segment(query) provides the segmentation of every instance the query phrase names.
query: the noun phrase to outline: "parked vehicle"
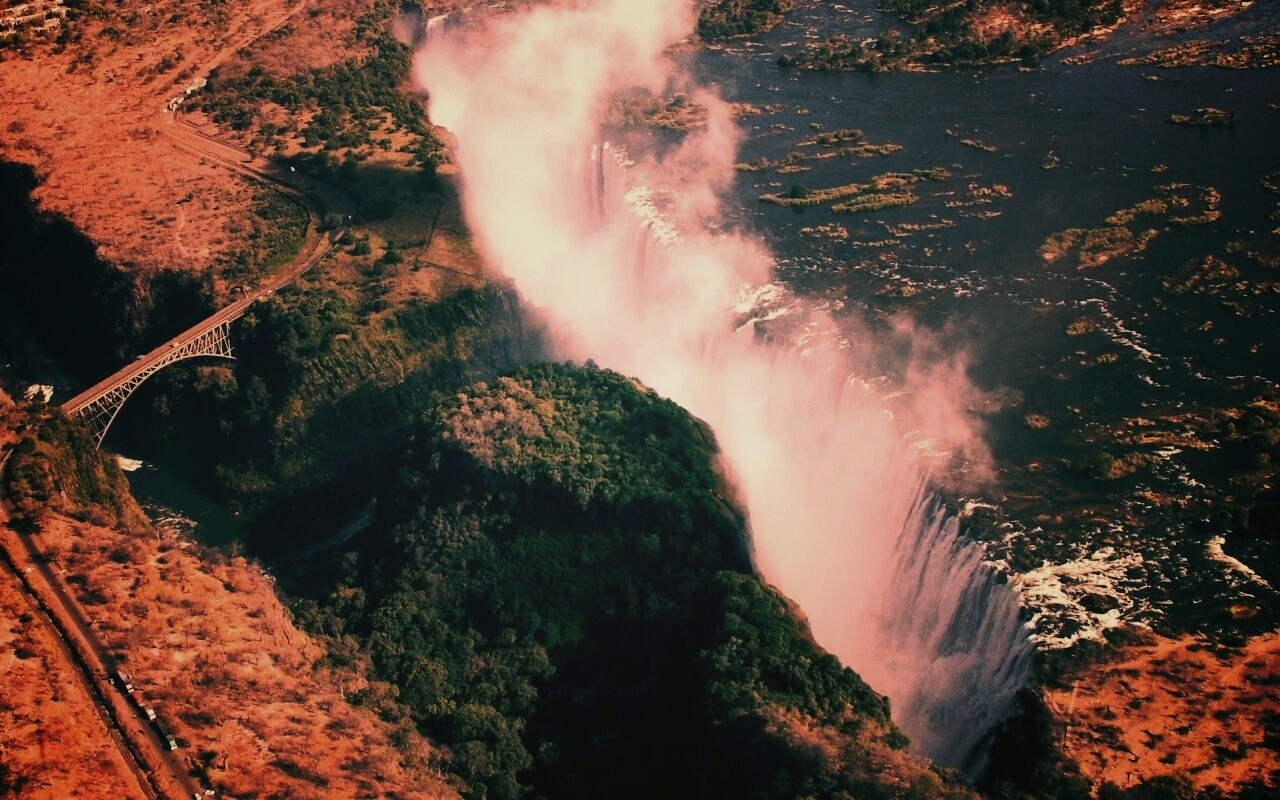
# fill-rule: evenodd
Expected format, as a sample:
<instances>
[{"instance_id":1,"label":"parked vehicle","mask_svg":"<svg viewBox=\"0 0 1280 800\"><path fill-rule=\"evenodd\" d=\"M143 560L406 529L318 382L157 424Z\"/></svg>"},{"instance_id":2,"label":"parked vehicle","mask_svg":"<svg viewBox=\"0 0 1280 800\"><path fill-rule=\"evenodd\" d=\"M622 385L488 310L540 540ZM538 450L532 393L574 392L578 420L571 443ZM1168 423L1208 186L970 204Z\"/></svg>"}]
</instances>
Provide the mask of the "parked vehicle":
<instances>
[{"instance_id":1,"label":"parked vehicle","mask_svg":"<svg viewBox=\"0 0 1280 800\"><path fill-rule=\"evenodd\" d=\"M179 746L177 741L173 734L163 722L157 718L152 722L152 726L160 737L164 745L171 751L177 750Z\"/></svg>"},{"instance_id":2,"label":"parked vehicle","mask_svg":"<svg viewBox=\"0 0 1280 800\"><path fill-rule=\"evenodd\" d=\"M129 692L129 697L133 704L149 721L153 722L157 720L157 716L152 706L148 704L141 691L136 690Z\"/></svg>"}]
</instances>

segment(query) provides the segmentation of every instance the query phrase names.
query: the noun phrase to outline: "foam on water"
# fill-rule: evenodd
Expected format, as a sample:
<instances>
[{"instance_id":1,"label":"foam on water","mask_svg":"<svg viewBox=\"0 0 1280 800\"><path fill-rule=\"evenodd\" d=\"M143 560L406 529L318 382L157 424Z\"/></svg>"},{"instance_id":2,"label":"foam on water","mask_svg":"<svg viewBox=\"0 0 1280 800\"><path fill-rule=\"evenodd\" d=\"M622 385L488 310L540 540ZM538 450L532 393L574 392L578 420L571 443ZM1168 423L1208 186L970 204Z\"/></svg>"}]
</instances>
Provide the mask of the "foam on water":
<instances>
[{"instance_id":1,"label":"foam on water","mask_svg":"<svg viewBox=\"0 0 1280 800\"><path fill-rule=\"evenodd\" d=\"M607 332L579 331L579 355L636 375L711 424L747 500L756 559L763 574L805 609L817 640L892 699L895 718L924 752L947 764L974 766L987 731L1010 713L1017 690L1027 683L1031 652L1017 596L984 561L984 550L960 535L958 519L932 497L915 454L938 449L936 440L903 430L877 381L850 377L831 319L810 308L791 346L758 339L747 325L734 328L730 314L771 307L756 320L775 319L796 305L785 290L772 282L737 294L722 306L727 312L685 338L671 338L666 321L683 318L672 305L688 302L680 288L699 264L636 186L624 157L608 146L594 150L591 167L597 178L579 183L600 189L582 205L601 214L600 234L618 238L613 256L604 261L626 274L603 283L631 287L633 299L618 298L614 330L626 329L626 346L595 347Z\"/></svg>"},{"instance_id":2,"label":"foam on water","mask_svg":"<svg viewBox=\"0 0 1280 800\"><path fill-rule=\"evenodd\" d=\"M727 106L675 77L663 53L695 23L686 4L602 0L584 5L540 7L495 22L482 36L426 50L418 67L431 96L431 118L454 133L467 211L478 246L547 320L558 358L590 360L638 379L710 424L748 512L755 561L762 574L803 609L817 641L892 699L895 718L923 751L950 765L978 765L984 734L1011 710L1015 693L1028 681L1030 648L1017 595L984 560L984 549L961 536L958 521L933 497L923 453L985 455L969 413L976 399L961 358L936 357L931 338L904 325L893 329L894 344L908 343L901 382L889 386L875 365L877 343L843 334L827 312L792 300L774 281L774 260L754 237L725 233L718 198L732 172L736 135ZM661 92L675 83L708 108L707 126L668 151L649 154L635 166L616 148L591 144L613 92L641 87Z\"/></svg>"}]
</instances>

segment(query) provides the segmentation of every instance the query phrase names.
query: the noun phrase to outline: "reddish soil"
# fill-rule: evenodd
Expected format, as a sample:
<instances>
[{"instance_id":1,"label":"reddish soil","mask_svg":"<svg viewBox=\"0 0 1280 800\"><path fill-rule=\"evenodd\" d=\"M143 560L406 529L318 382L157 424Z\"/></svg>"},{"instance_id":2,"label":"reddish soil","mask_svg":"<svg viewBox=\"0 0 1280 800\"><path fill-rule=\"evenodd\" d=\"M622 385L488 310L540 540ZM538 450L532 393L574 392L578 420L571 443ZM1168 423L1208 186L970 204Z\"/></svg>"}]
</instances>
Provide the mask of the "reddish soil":
<instances>
[{"instance_id":1,"label":"reddish soil","mask_svg":"<svg viewBox=\"0 0 1280 800\"><path fill-rule=\"evenodd\" d=\"M362 58L369 53L353 48L352 42L357 20L374 9L374 0L328 0L314 4L253 46L252 53L241 51L228 58L219 73L229 76L240 76L256 65L274 77L284 77L310 69L321 68L354 58Z\"/></svg>"},{"instance_id":2,"label":"reddish soil","mask_svg":"<svg viewBox=\"0 0 1280 800\"><path fill-rule=\"evenodd\" d=\"M95 631L172 729L183 747L177 752L186 768L221 795L305 798L451 798L457 795L433 767L439 755L406 724L391 726L370 709L353 706L353 698L383 696L389 691L364 679L362 668L332 669L323 665L324 647L294 627L289 613L276 598L273 580L245 558L220 556L163 529L141 537L52 515L45 523L38 540L95 622ZM392 744L393 737L406 743L402 751Z\"/></svg>"},{"instance_id":3,"label":"reddish soil","mask_svg":"<svg viewBox=\"0 0 1280 800\"><path fill-rule=\"evenodd\" d=\"M23 54L5 53L0 69L0 157L33 165L44 182L34 194L41 209L64 215L98 244L103 258L126 268L145 270L175 267L201 271L238 244L227 232L228 220L249 210L254 192L244 177L182 149L163 135L165 105L211 66L217 65L265 31L284 24L302 6L282 0L259 0L230 4L129 1L110 3L91 1L65 21L67 43L36 42Z\"/></svg>"},{"instance_id":4,"label":"reddish soil","mask_svg":"<svg viewBox=\"0 0 1280 800\"><path fill-rule=\"evenodd\" d=\"M175 755L180 773L229 797L456 799L457 795L436 767L443 758L404 721L392 726L374 711L394 690L367 680L362 663L340 669L324 666L325 647L297 629L276 595L272 578L248 560L208 551L166 529L130 534L50 513L33 539L65 588L69 589L97 639L126 670L182 745ZM34 776L19 795L25 798L145 797L90 695L77 663L59 647L51 623L38 613L7 563L0 563L0 763L15 776ZM0 470L22 415L0 391ZM0 534L10 552L20 551L6 515L0 507Z\"/></svg>"},{"instance_id":5,"label":"reddish soil","mask_svg":"<svg viewBox=\"0 0 1280 800\"><path fill-rule=\"evenodd\" d=\"M1215 787L1229 795L1250 782L1274 780L1280 765L1274 742L1276 716L1280 713L1280 633L1255 638L1241 648L1219 648L1188 635L1176 640L1151 636L1147 643L1123 648L1113 661L1086 670L1070 689L1046 692L1048 704L1067 729L1062 742L1064 752L1078 762L1083 774L1098 784L1108 781L1123 788L1156 776L1177 772L1187 774L1199 788Z\"/></svg>"},{"instance_id":6,"label":"reddish soil","mask_svg":"<svg viewBox=\"0 0 1280 800\"><path fill-rule=\"evenodd\" d=\"M17 575L6 564L0 565L0 707L0 769L7 769L9 785L19 785L18 795L29 800L59 800L84 797L147 798L80 676L79 669L61 644L53 626L27 594Z\"/></svg>"}]
</instances>

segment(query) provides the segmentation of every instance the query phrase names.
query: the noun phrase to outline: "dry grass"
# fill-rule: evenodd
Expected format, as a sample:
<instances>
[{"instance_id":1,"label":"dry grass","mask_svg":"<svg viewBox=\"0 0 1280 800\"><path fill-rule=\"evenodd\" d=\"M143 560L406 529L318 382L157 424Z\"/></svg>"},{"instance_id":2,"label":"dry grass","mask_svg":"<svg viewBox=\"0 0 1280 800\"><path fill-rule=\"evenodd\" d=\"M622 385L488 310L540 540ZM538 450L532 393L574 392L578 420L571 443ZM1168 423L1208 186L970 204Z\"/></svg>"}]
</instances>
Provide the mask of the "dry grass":
<instances>
[{"instance_id":1,"label":"dry grass","mask_svg":"<svg viewBox=\"0 0 1280 800\"><path fill-rule=\"evenodd\" d=\"M17 795L28 800L58 800L83 797L141 798L145 797L78 675L78 669L61 648L47 618L37 613L16 575L5 565L0 568L0 762L11 771L10 780L23 782Z\"/></svg>"},{"instance_id":2,"label":"dry grass","mask_svg":"<svg viewBox=\"0 0 1280 800\"><path fill-rule=\"evenodd\" d=\"M242 75L254 66L258 66L274 77L284 77L311 69L323 68L346 60L365 57L369 52L353 48L352 41L357 19L373 10L375 5L374 0L326 0L311 6L254 46L251 59L243 51L228 59L220 70L223 75L233 77Z\"/></svg>"},{"instance_id":3,"label":"dry grass","mask_svg":"<svg viewBox=\"0 0 1280 800\"><path fill-rule=\"evenodd\" d=\"M1125 647L1113 661L1091 668L1078 678L1073 689L1047 692L1047 702L1067 728L1062 747L1096 785L1106 780L1123 787L1157 776L1177 772L1187 773L1199 788L1216 787L1230 795L1243 784L1267 778L1280 768L1280 755L1263 741L1280 711L1280 633L1254 638L1241 649L1218 649L1188 635L1175 640L1152 636L1147 644Z\"/></svg>"},{"instance_id":4,"label":"dry grass","mask_svg":"<svg viewBox=\"0 0 1280 800\"><path fill-rule=\"evenodd\" d=\"M223 61L263 31L282 22L294 8L285 0L255 0L222 6L164 0L148 3L127 0L112 4L103 18L75 15L66 23L77 40L60 49L48 42L34 45L25 58L7 54L0 71L0 158L32 164L44 181L35 194L41 209L65 215L99 245L103 258L138 271L172 266L202 271L237 244L225 229L230 219L249 213L253 193L240 176L183 150L161 132L168 123L162 112L168 99L180 93L205 66Z\"/></svg>"},{"instance_id":5,"label":"dry grass","mask_svg":"<svg viewBox=\"0 0 1280 800\"><path fill-rule=\"evenodd\" d=\"M159 529L145 535L129 534L50 514L35 540L81 605L103 643L114 655L184 746L177 754L201 784L215 788L221 796L311 798L457 798L457 794L433 766L439 754L407 726L394 727L368 709L355 707L347 697L370 686L361 667L339 670L319 666L324 647L296 629L276 595L272 578L246 559L207 551L171 531ZM140 797L136 782L51 630L27 604L16 574L0 568L0 762L18 776L36 776L19 794L23 798ZM0 457L17 440L13 430L22 415L0 391ZM394 689L374 686L371 696L394 695ZM0 527L8 521L0 508Z\"/></svg>"},{"instance_id":6,"label":"dry grass","mask_svg":"<svg viewBox=\"0 0 1280 800\"><path fill-rule=\"evenodd\" d=\"M61 646L54 628L29 597L18 577L6 563L0 565L0 767L7 768L10 782L22 782L15 795L30 800L57 800L84 797L141 798L145 796L104 722L95 709L95 702L79 677L78 668ZM16 442L14 426L19 417L9 396L0 390L0 464L6 450ZM0 507L0 529L9 521Z\"/></svg>"},{"instance_id":7,"label":"dry grass","mask_svg":"<svg viewBox=\"0 0 1280 800\"><path fill-rule=\"evenodd\" d=\"M358 670L336 671L316 666L323 653L321 646L295 628L274 592L272 579L245 559L209 553L167 530L142 538L54 517L39 536L43 548L66 571L103 639L176 733L186 765L222 795L238 797L344 798L440 798L457 796L428 765L436 755L424 741L407 730L396 730L369 710L353 707L346 697L368 684ZM392 737L407 739L403 754L392 745Z\"/></svg>"}]
</instances>

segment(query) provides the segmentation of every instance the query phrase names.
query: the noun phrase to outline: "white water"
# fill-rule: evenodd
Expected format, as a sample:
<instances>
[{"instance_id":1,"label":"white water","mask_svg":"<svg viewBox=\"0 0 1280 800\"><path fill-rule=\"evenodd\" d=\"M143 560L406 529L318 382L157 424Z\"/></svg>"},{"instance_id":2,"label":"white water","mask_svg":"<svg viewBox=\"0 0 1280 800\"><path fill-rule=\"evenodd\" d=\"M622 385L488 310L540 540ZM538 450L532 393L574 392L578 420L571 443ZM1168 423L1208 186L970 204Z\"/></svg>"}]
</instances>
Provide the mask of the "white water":
<instances>
[{"instance_id":1,"label":"white water","mask_svg":"<svg viewBox=\"0 0 1280 800\"><path fill-rule=\"evenodd\" d=\"M959 538L957 521L932 502L916 452L971 447L973 433L960 412L967 384L950 368L912 369L894 407L873 384L852 378L850 359L826 314L811 312L803 322L803 346L781 346L757 337L751 325L735 328L732 306L748 287L768 283L771 261L756 242L668 222L713 217L716 180L733 160L734 131L712 97L710 125L672 156L632 170L607 146L589 149L603 98L617 86L652 85L670 77L660 52L689 22L670 19L677 11L630 0L600 0L584 7L539 9L500 23L474 47L431 44L419 70L432 94L432 117L455 133L468 217L490 262L499 266L555 330L560 357L594 361L639 379L711 424L748 509L756 561L763 575L804 609L817 640L892 700L895 718L922 751L950 765L973 766L972 756L988 729L1009 712L1014 694L1026 682L1030 649L1015 596L983 563L980 548ZM672 214L660 213L641 175L670 179Z\"/></svg>"},{"instance_id":2,"label":"white water","mask_svg":"<svg viewBox=\"0 0 1280 800\"><path fill-rule=\"evenodd\" d=\"M1015 693L1027 682L1031 651L1017 597L983 561L983 549L959 536L959 521L930 499L909 438L897 425L885 399L870 386L848 377L841 353L816 337L803 350L763 342L748 325L734 331L727 308L709 327L681 340L672 339L668 320L682 319L690 272L696 268L677 233L655 212L645 188L631 185L621 157L605 148L593 152L596 177L588 205L601 217L600 234L617 236L611 282L623 290L608 331L581 333L598 341L570 354L579 357L609 357L600 363L634 374L711 424L747 500L757 563L763 574L806 611L817 640L892 700L895 718L922 751L947 765L972 765L987 731L1011 712Z\"/></svg>"}]
</instances>

